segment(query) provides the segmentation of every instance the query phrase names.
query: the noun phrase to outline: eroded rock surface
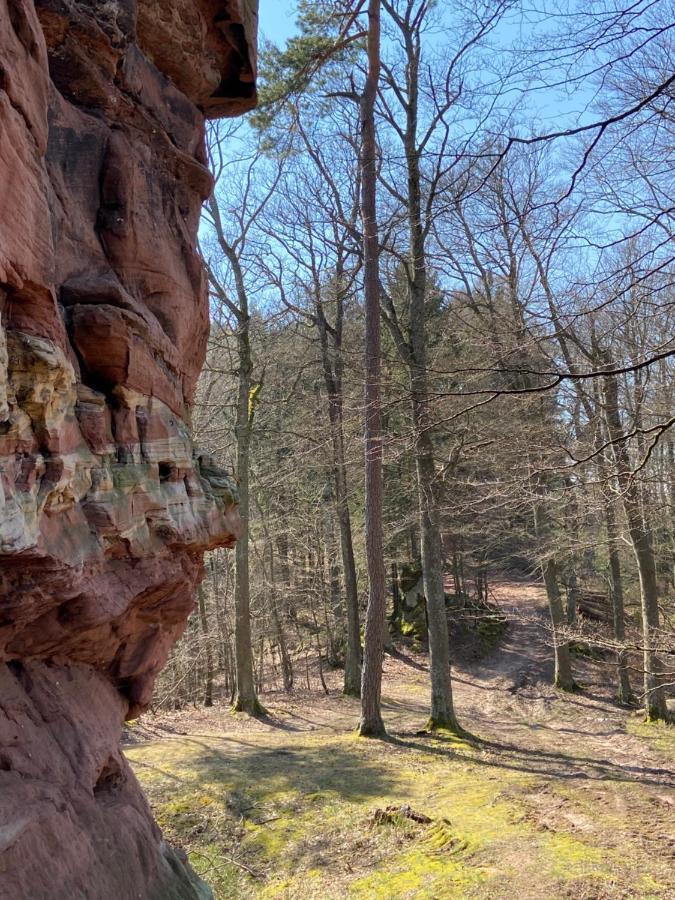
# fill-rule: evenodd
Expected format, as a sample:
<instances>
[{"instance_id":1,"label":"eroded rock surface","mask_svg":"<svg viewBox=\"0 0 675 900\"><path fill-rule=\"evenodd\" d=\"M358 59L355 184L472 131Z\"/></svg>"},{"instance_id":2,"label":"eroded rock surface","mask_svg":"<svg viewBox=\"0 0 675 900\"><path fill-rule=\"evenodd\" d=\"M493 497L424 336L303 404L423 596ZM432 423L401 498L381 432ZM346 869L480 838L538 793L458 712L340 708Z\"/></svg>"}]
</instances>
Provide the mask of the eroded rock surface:
<instances>
[{"instance_id":1,"label":"eroded rock surface","mask_svg":"<svg viewBox=\"0 0 675 900\"><path fill-rule=\"evenodd\" d=\"M189 428L191 400L205 350L209 320L204 275L195 249L200 207L212 184L204 153L204 116L235 115L254 105L255 3L251 0L0 0L0 897L16 900L87 900L208 896L208 891L163 839L118 748L122 721L138 714L149 702L155 678L191 611L205 549L233 543L237 535L236 485L193 449Z\"/></svg>"}]
</instances>

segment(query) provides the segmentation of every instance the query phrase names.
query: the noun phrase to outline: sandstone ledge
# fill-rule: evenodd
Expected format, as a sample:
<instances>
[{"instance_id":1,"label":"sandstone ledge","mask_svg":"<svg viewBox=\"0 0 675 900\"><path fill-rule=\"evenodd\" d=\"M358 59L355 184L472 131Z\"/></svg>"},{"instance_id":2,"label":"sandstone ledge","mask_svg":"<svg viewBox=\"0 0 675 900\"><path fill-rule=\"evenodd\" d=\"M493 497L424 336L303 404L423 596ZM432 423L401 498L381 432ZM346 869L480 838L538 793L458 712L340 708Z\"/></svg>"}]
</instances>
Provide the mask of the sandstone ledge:
<instances>
[{"instance_id":1,"label":"sandstone ledge","mask_svg":"<svg viewBox=\"0 0 675 900\"><path fill-rule=\"evenodd\" d=\"M192 397L206 348L208 313L205 279L195 246L201 204L212 188L204 150L204 117L236 115L255 105L256 3L233 0L0 0L0 797L0 897L54 900L209 896L181 858L167 847L118 748L122 722L148 705L155 678L191 612L205 549L234 543L238 532L236 484L192 446L189 426Z\"/></svg>"}]
</instances>

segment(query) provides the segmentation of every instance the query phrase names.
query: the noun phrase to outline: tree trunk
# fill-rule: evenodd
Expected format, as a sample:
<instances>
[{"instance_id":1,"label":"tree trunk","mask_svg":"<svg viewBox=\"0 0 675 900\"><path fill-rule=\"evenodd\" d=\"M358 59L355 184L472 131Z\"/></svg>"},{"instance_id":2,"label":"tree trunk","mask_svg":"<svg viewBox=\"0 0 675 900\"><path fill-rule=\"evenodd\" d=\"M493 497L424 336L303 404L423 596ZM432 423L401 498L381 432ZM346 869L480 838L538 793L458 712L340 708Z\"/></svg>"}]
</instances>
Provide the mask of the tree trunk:
<instances>
[{"instance_id":1,"label":"tree trunk","mask_svg":"<svg viewBox=\"0 0 675 900\"><path fill-rule=\"evenodd\" d=\"M234 701L236 682L233 647L228 622L228 613L226 602L220 603L221 598L227 597L230 587L231 577L231 566L227 551L217 551L211 558L211 564L216 603L216 610L219 626L220 642L225 680L224 685L231 705ZM220 570L221 560L225 563L225 584L221 586Z\"/></svg>"},{"instance_id":2,"label":"tree trunk","mask_svg":"<svg viewBox=\"0 0 675 900\"><path fill-rule=\"evenodd\" d=\"M457 600L461 599L462 592L461 589L461 584L459 568L459 554L457 548L457 543L455 539L453 542L453 560L452 565L453 569L452 576L453 574L454 593Z\"/></svg>"},{"instance_id":3,"label":"tree trunk","mask_svg":"<svg viewBox=\"0 0 675 900\"><path fill-rule=\"evenodd\" d=\"M280 576L280 580L287 590L291 590L292 584L288 532L282 527L277 527L275 536L276 548L279 564L278 569ZM288 513L289 507L285 492L283 485L279 485L273 501L273 512L278 522L283 522Z\"/></svg>"},{"instance_id":4,"label":"tree trunk","mask_svg":"<svg viewBox=\"0 0 675 900\"><path fill-rule=\"evenodd\" d=\"M213 707L213 682L214 672L212 651L208 626L204 588L201 583L198 589L198 602L201 631L205 649L206 663L203 702L205 707Z\"/></svg>"},{"instance_id":5,"label":"tree trunk","mask_svg":"<svg viewBox=\"0 0 675 900\"><path fill-rule=\"evenodd\" d=\"M317 658L320 681L325 694L329 696L329 690L326 683L323 671L323 655L320 640L320 630L316 614L314 602L314 593L310 588L308 595L310 610L314 627L314 633L317 651Z\"/></svg>"},{"instance_id":6,"label":"tree trunk","mask_svg":"<svg viewBox=\"0 0 675 900\"><path fill-rule=\"evenodd\" d=\"M656 649L659 641L659 618L657 573L650 526L641 505L637 480L633 476L632 469L619 409L617 376L605 375L603 381L606 420L617 469L617 475L630 536L638 568L642 611L643 635L644 700L645 710L649 718L667 720L668 716L665 692L662 683L662 665Z\"/></svg>"},{"instance_id":7,"label":"tree trunk","mask_svg":"<svg viewBox=\"0 0 675 900\"><path fill-rule=\"evenodd\" d=\"M406 78L404 107L406 120L403 136L407 180L406 191L409 250L406 268L409 321L409 341L399 324L393 302L388 301L385 317L399 352L409 371L414 438L421 558L429 637L431 686L430 726L457 730L458 726L454 712L450 673L448 628L445 601L441 520L431 431L433 424L429 409L428 368L427 362L428 316L426 235L422 207L421 149L418 145L419 101L420 34L407 16L398 17L390 10L400 30L406 53Z\"/></svg>"},{"instance_id":8,"label":"tree trunk","mask_svg":"<svg viewBox=\"0 0 675 900\"><path fill-rule=\"evenodd\" d=\"M249 519L250 515L249 484L251 417L249 406L251 392L252 370L249 333L249 321L247 316L240 321L238 337L239 363L239 378L236 423L237 457L237 470L239 486L239 508L243 529L235 549L236 582L235 587L235 647L237 684L234 705L235 711L242 711L252 715L259 715L263 711L256 694L254 680L250 614L249 541Z\"/></svg>"},{"instance_id":9,"label":"tree trunk","mask_svg":"<svg viewBox=\"0 0 675 900\"><path fill-rule=\"evenodd\" d=\"M363 736L384 736L385 730L381 714L381 689L383 658L383 628L386 584L383 549L382 505L383 501L383 461L381 387L380 289L379 280L379 241L377 223L377 147L375 125L375 107L380 71L380 0L368 0L368 70L361 103L361 163L364 258L364 283L366 322L365 343L365 504L366 552L369 580L368 604L366 618L361 693L361 714L359 733Z\"/></svg>"},{"instance_id":10,"label":"tree trunk","mask_svg":"<svg viewBox=\"0 0 675 900\"><path fill-rule=\"evenodd\" d=\"M444 587L443 560L439 510L435 495L435 468L430 437L426 425L426 416L415 389L413 393L413 409L416 432L416 459L423 581L427 613L430 659L431 695L430 718L429 724L431 728L447 728L456 732L459 728L454 711L450 672L449 640Z\"/></svg>"},{"instance_id":11,"label":"tree trunk","mask_svg":"<svg viewBox=\"0 0 675 900\"><path fill-rule=\"evenodd\" d=\"M254 716L264 712L255 693L250 617L249 526L250 507L249 496L250 441L253 418L252 373L249 303L241 261L235 248L226 238L216 197L212 193L208 203L219 244L230 265L236 289L237 305L232 303L221 285L210 275L211 284L234 315L237 323L238 389L236 416L237 472L239 484L239 510L242 523L242 534L235 547L235 649L236 693L233 705L235 711L244 711Z\"/></svg>"},{"instance_id":12,"label":"tree trunk","mask_svg":"<svg viewBox=\"0 0 675 900\"><path fill-rule=\"evenodd\" d=\"M542 565L542 569L551 619L554 645L555 668L554 679L555 686L567 691L574 691L575 685L572 673L569 646L568 642L560 640L560 631L565 627L565 613L557 579L557 565L553 557L549 557Z\"/></svg>"},{"instance_id":13,"label":"tree trunk","mask_svg":"<svg viewBox=\"0 0 675 900\"><path fill-rule=\"evenodd\" d=\"M605 496L605 516L608 544L610 579L610 594L613 617L614 635L618 644L622 646L625 642L625 618L623 594L623 587L618 540L618 529L614 507L610 498ZM624 704L630 703L633 697L628 672L626 650L621 646L617 651L616 661L617 665L617 699Z\"/></svg>"},{"instance_id":14,"label":"tree trunk","mask_svg":"<svg viewBox=\"0 0 675 900\"><path fill-rule=\"evenodd\" d=\"M333 471L338 519L346 601L347 627L347 643L345 657L344 684L343 689L345 694L359 697L361 687L361 650L357 578L352 536L350 513L348 503L348 492L344 445L342 386L342 378L334 374L329 360L325 321L320 313L319 317L324 375L329 398L329 416L333 453Z\"/></svg>"},{"instance_id":15,"label":"tree trunk","mask_svg":"<svg viewBox=\"0 0 675 900\"><path fill-rule=\"evenodd\" d=\"M567 622L570 626L574 624L576 619L579 592L578 581L576 571L572 570L569 577L567 596Z\"/></svg>"},{"instance_id":16,"label":"tree trunk","mask_svg":"<svg viewBox=\"0 0 675 900\"><path fill-rule=\"evenodd\" d=\"M334 515L336 511L333 502L332 486L328 483L324 490L322 505L322 535L318 533L319 543L323 542L323 547L318 547L323 556L322 585L322 594L323 620L327 635L327 658L330 665L335 668L339 667L345 647L346 616L340 586L339 568L337 562L337 550L335 540Z\"/></svg>"},{"instance_id":17,"label":"tree trunk","mask_svg":"<svg viewBox=\"0 0 675 900\"><path fill-rule=\"evenodd\" d=\"M554 685L569 692L575 689L575 683L572 675L569 642L561 640L560 636L566 625L566 618L558 582L558 571L555 557L545 545L550 536L550 521L542 500L535 504L534 515L535 534L539 543L542 556L541 569L544 580L551 622L554 652ZM537 490L540 494L543 489L542 484L537 484Z\"/></svg>"},{"instance_id":18,"label":"tree trunk","mask_svg":"<svg viewBox=\"0 0 675 900\"><path fill-rule=\"evenodd\" d=\"M398 577L398 567L396 562L392 562L391 567L391 582L392 602L393 608L390 623L393 630L400 633L401 629L403 610L400 588Z\"/></svg>"},{"instance_id":19,"label":"tree trunk","mask_svg":"<svg viewBox=\"0 0 675 900\"><path fill-rule=\"evenodd\" d=\"M343 690L345 694L358 697L361 691L361 643L358 598L358 589L350 518L345 484L337 501L343 566L343 574L345 585L347 621L347 641Z\"/></svg>"},{"instance_id":20,"label":"tree trunk","mask_svg":"<svg viewBox=\"0 0 675 900\"><path fill-rule=\"evenodd\" d=\"M316 321L319 333L324 379L328 396L328 408L333 456L333 473L340 538L347 616L347 643L346 647L343 692L348 695L359 696L361 687L361 646L358 601L358 590L348 497L348 490L344 443L342 359L342 332L344 313L344 299L341 281L343 263L339 263L336 275L337 308L334 328L332 334L335 350L335 363L331 361L328 324L318 286L315 306L316 310Z\"/></svg>"},{"instance_id":21,"label":"tree trunk","mask_svg":"<svg viewBox=\"0 0 675 900\"><path fill-rule=\"evenodd\" d=\"M284 690L288 693L292 691L293 683L293 675L292 662L288 651L288 647L281 617L278 606L275 585L275 566L274 545L271 539L269 541L270 565L270 595L272 616L274 624L280 655Z\"/></svg>"},{"instance_id":22,"label":"tree trunk","mask_svg":"<svg viewBox=\"0 0 675 900\"><path fill-rule=\"evenodd\" d=\"M599 429L597 436L597 463L607 535L610 586L610 599L612 610L614 638L619 646L616 653L617 677L617 700L624 704L631 703L634 699L629 677L627 653L624 647L625 641L625 616L623 590L623 584L619 546L620 533L617 515L616 501L613 490L613 478L611 467L610 453L604 444L607 436L603 429ZM602 410L601 384L594 384L594 399L596 408ZM583 400L588 417L592 418L593 411L588 400Z\"/></svg>"}]
</instances>

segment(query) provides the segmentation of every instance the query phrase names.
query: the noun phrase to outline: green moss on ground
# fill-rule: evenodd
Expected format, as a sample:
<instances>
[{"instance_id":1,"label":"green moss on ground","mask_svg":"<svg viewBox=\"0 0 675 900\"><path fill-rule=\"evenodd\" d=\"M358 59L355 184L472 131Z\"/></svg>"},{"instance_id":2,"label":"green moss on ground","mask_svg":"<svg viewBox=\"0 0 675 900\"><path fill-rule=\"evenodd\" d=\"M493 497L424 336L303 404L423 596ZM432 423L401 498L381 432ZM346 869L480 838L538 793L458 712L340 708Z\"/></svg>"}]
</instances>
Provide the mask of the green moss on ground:
<instances>
[{"instance_id":1,"label":"green moss on ground","mask_svg":"<svg viewBox=\"0 0 675 900\"><path fill-rule=\"evenodd\" d=\"M615 835L614 843L605 841L601 832L578 829L571 820L555 817L556 803L572 805L588 818L593 802L570 782L550 790L554 825L535 816L528 798L541 788L542 779L481 748L481 744L451 735L407 736L384 742L364 741L350 734L271 731L189 736L131 747L127 752L169 841L186 848L197 871L209 882L218 898L309 898L314 897L423 898L583 896L646 896L665 887L650 858L627 831L624 839L614 820L599 823ZM373 812L391 805L407 805L433 819L427 826L395 815L391 824L377 824Z\"/></svg>"},{"instance_id":2,"label":"green moss on ground","mask_svg":"<svg viewBox=\"0 0 675 900\"><path fill-rule=\"evenodd\" d=\"M653 721L646 718L644 712L638 712L629 718L626 726L628 732L646 741L649 745L675 762L675 724L661 721Z\"/></svg>"}]
</instances>

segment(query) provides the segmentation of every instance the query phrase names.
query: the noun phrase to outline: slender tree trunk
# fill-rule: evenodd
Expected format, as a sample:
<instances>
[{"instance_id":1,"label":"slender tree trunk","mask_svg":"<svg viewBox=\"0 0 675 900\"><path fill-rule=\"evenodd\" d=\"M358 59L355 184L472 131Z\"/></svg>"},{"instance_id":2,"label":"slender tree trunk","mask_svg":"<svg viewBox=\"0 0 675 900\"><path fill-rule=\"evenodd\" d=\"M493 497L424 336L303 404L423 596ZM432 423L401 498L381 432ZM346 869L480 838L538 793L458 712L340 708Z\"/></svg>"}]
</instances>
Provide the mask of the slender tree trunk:
<instances>
[{"instance_id":1,"label":"slender tree trunk","mask_svg":"<svg viewBox=\"0 0 675 900\"><path fill-rule=\"evenodd\" d=\"M385 316L399 353L409 370L414 435L421 559L429 637L431 686L430 727L458 728L453 706L450 670L449 640L445 602L441 520L431 431L433 426L429 408L428 369L427 360L428 318L426 235L422 207L421 151L418 145L420 37L409 16L411 5L401 17L387 3L387 8L399 27L406 52L406 78L404 106L406 121L403 137L407 179L407 220L409 232L409 257L406 268L409 315L409 341L400 326L392 302L387 301Z\"/></svg>"},{"instance_id":2,"label":"slender tree trunk","mask_svg":"<svg viewBox=\"0 0 675 900\"><path fill-rule=\"evenodd\" d=\"M434 481L436 475L430 436L426 427L426 416L423 410L423 404L417 401L417 391L413 392L413 408L416 433L416 458L423 580L427 614L430 657L431 699L429 724L431 728L447 728L457 732L458 724L454 712L450 670L449 641L444 585L443 562L439 509L436 501Z\"/></svg>"},{"instance_id":3,"label":"slender tree trunk","mask_svg":"<svg viewBox=\"0 0 675 900\"><path fill-rule=\"evenodd\" d=\"M616 500L613 493L613 478L611 469L610 452L604 445L607 435L603 429L599 429L596 440L598 474L601 485L605 523L607 536L610 590L614 637L618 645L616 654L617 676L617 700L623 704L631 703L634 699L629 676L627 654L625 647L625 618L622 571L619 546L620 532L617 516ZM602 411L601 385L594 383L594 398L595 408ZM594 410L586 396L580 392L581 400L589 420L593 419Z\"/></svg>"},{"instance_id":4,"label":"slender tree trunk","mask_svg":"<svg viewBox=\"0 0 675 900\"><path fill-rule=\"evenodd\" d=\"M250 614L249 543L249 520L250 512L249 489L250 445L253 416L251 388L253 371L251 351L249 303L241 261L234 246L227 241L217 201L213 193L208 202L219 244L230 265L235 284L237 303L231 302L221 284L210 274L212 286L234 315L237 323L238 389L236 416L237 472L239 483L239 510L242 523L242 534L235 547L235 648L236 694L233 705L235 710L257 715L264 711L256 696L254 680Z\"/></svg>"},{"instance_id":5,"label":"slender tree trunk","mask_svg":"<svg viewBox=\"0 0 675 900\"><path fill-rule=\"evenodd\" d=\"M333 494L331 485L327 483L322 501L323 560L323 618L327 636L327 657L331 666L335 667L339 665L346 641L346 620L343 600L340 588L339 568L337 562L337 551L335 539Z\"/></svg>"},{"instance_id":6,"label":"slender tree trunk","mask_svg":"<svg viewBox=\"0 0 675 900\"><path fill-rule=\"evenodd\" d=\"M563 690L570 691L574 690L575 684L572 674L569 643L565 641L560 641L560 631L564 628L566 621L565 613L558 583L557 566L554 557L549 557L542 565L542 571L544 579L552 625L554 648L555 663L554 684Z\"/></svg>"},{"instance_id":7,"label":"slender tree trunk","mask_svg":"<svg viewBox=\"0 0 675 900\"><path fill-rule=\"evenodd\" d=\"M276 547L279 563L278 570L280 574L282 583L289 592L292 586L290 559L288 535L283 526L279 525L275 529L276 533L275 537ZM283 489L280 485L277 501L274 505L275 514L278 521L283 522L283 518L287 515L288 505Z\"/></svg>"},{"instance_id":8,"label":"slender tree trunk","mask_svg":"<svg viewBox=\"0 0 675 900\"><path fill-rule=\"evenodd\" d=\"M393 630L400 633L402 620L403 609L399 582L398 577L398 567L396 562L392 562L391 567L391 587L393 608L390 622Z\"/></svg>"},{"instance_id":9,"label":"slender tree trunk","mask_svg":"<svg viewBox=\"0 0 675 900\"><path fill-rule=\"evenodd\" d=\"M225 601L221 607L219 602L221 598L227 597L230 589L231 579L231 565L229 557L224 554L228 551L218 551L216 555L212 556L212 569L214 581L214 589L216 593L216 608L219 614L219 618L223 664L225 675L225 688L229 696L229 702L233 704L236 686L236 681L233 646L228 621L228 611ZM220 569L221 559L224 563L225 571L225 582L221 587Z\"/></svg>"},{"instance_id":10,"label":"slender tree trunk","mask_svg":"<svg viewBox=\"0 0 675 900\"><path fill-rule=\"evenodd\" d=\"M252 371L248 315L240 321L238 337L239 363L239 377L236 425L237 455L237 470L239 485L239 510L243 526L241 536L237 542L235 552L236 581L235 586L235 647L237 683L234 710L258 716L262 711L255 690L250 615L249 538L249 519L250 515L249 486L251 415L249 408L252 383Z\"/></svg>"},{"instance_id":11,"label":"slender tree trunk","mask_svg":"<svg viewBox=\"0 0 675 900\"><path fill-rule=\"evenodd\" d=\"M571 539L573 544L571 563L567 584L566 607L567 623L571 626L575 624L580 590L577 572L579 561L579 553L578 548L581 544L579 530L579 510L575 485L572 479L568 477L564 482L570 499L565 503L564 520L564 529ZM580 434L582 429L577 415L573 415L573 420L576 433Z\"/></svg>"},{"instance_id":12,"label":"slender tree trunk","mask_svg":"<svg viewBox=\"0 0 675 900\"><path fill-rule=\"evenodd\" d=\"M385 730L381 714L381 689L383 658L383 630L386 584L383 550L382 510L383 496L383 443L382 439L381 378L380 294L379 275L379 241L377 223L377 148L375 124L375 107L380 71L380 0L368 0L368 70L361 103L361 164L364 255L364 284L366 319L365 348L365 469L365 504L366 552L369 580L369 592L366 619L361 694L361 718L358 732L363 736L384 736Z\"/></svg>"},{"instance_id":13,"label":"slender tree trunk","mask_svg":"<svg viewBox=\"0 0 675 900\"><path fill-rule=\"evenodd\" d=\"M308 595L310 610L314 627L314 633L317 651L317 658L320 682L325 695L329 695L329 690L326 683L323 671L323 655L320 640L320 629L317 618L314 601L314 593L310 588Z\"/></svg>"},{"instance_id":14,"label":"slender tree trunk","mask_svg":"<svg viewBox=\"0 0 675 900\"><path fill-rule=\"evenodd\" d=\"M276 599L272 600L272 611L276 634L280 653L282 672L284 690L288 693L292 692L293 684L293 673L292 662L289 653L284 630Z\"/></svg>"},{"instance_id":15,"label":"slender tree trunk","mask_svg":"<svg viewBox=\"0 0 675 900\"><path fill-rule=\"evenodd\" d=\"M615 511L611 498L605 495L604 504L605 518L607 534L610 577L610 593L613 617L614 636L619 645L623 645L625 641L625 619L622 576L618 540L618 528ZM621 646L617 651L616 661L617 665L617 698L620 703L627 704L633 699L628 670L626 650Z\"/></svg>"},{"instance_id":16,"label":"slender tree trunk","mask_svg":"<svg viewBox=\"0 0 675 900\"><path fill-rule=\"evenodd\" d=\"M666 500L666 506L671 509L671 513L667 520L667 525L670 541L670 553L669 578L671 586L675 587L675 441L669 440L664 448L664 452L666 456L666 473L665 481L667 502Z\"/></svg>"},{"instance_id":17,"label":"slender tree trunk","mask_svg":"<svg viewBox=\"0 0 675 900\"><path fill-rule=\"evenodd\" d=\"M324 377L328 393L330 422L333 454L333 471L338 519L346 601L347 625L347 643L345 656L344 693L353 696L359 696L361 687L361 650L357 578L349 506L344 444L342 381L340 373L335 374L330 363L325 322L322 312L317 308L322 350Z\"/></svg>"},{"instance_id":18,"label":"slender tree trunk","mask_svg":"<svg viewBox=\"0 0 675 900\"><path fill-rule=\"evenodd\" d=\"M254 682L258 693L262 692L264 684L264 647L266 630L263 623L258 645L258 665L254 667Z\"/></svg>"},{"instance_id":19,"label":"slender tree trunk","mask_svg":"<svg viewBox=\"0 0 675 900\"><path fill-rule=\"evenodd\" d=\"M459 567L459 555L456 544L456 539L453 543L453 579L455 596L457 600L461 599L461 585Z\"/></svg>"},{"instance_id":20,"label":"slender tree trunk","mask_svg":"<svg viewBox=\"0 0 675 900\"><path fill-rule=\"evenodd\" d=\"M335 318L333 327L329 326L324 308L323 295L326 285L322 284L317 270L314 281L316 321L320 342L324 378L328 396L328 407L333 453L333 471L340 538L343 574L346 603L346 643L343 691L346 695L359 696L361 688L361 662L362 658L360 632L358 590L349 507L344 443L342 338L343 334L345 291L343 282L348 252L340 240L336 240L337 257L334 276L331 280L335 287ZM316 153L311 140L303 133L307 150L319 167L320 171L324 171L324 163ZM354 208L352 225L355 225L356 210ZM331 176L326 172L326 180L331 183Z\"/></svg>"},{"instance_id":21,"label":"slender tree trunk","mask_svg":"<svg viewBox=\"0 0 675 900\"><path fill-rule=\"evenodd\" d=\"M561 633L566 625L566 617L558 582L558 570L554 555L544 546L542 550L543 557L541 568L546 591L552 628L554 652L554 684L561 689L568 691L574 690L575 686L571 668L571 662L568 642L561 639ZM540 546L544 545L549 535L550 526L548 518L543 502L539 501L535 506L534 514L535 532ZM541 493L541 484L538 489Z\"/></svg>"},{"instance_id":22,"label":"slender tree trunk","mask_svg":"<svg viewBox=\"0 0 675 900\"><path fill-rule=\"evenodd\" d=\"M293 683L293 675L292 662L288 651L288 647L281 617L279 610L275 585L275 562L274 545L271 539L268 538L270 559L270 590L271 610L278 644L281 663L283 683L284 689L287 693L292 691Z\"/></svg>"},{"instance_id":23,"label":"slender tree trunk","mask_svg":"<svg viewBox=\"0 0 675 900\"><path fill-rule=\"evenodd\" d=\"M567 622L569 625L573 625L576 619L579 591L577 575L575 569L570 573L567 594L567 607L566 611L567 615Z\"/></svg>"},{"instance_id":24,"label":"slender tree trunk","mask_svg":"<svg viewBox=\"0 0 675 900\"><path fill-rule=\"evenodd\" d=\"M211 707L213 704L213 683L214 673L213 658L207 618L205 596L203 584L200 584L198 591L198 601L201 633L204 644L206 661L206 665L203 701L205 707Z\"/></svg>"},{"instance_id":25,"label":"slender tree trunk","mask_svg":"<svg viewBox=\"0 0 675 900\"><path fill-rule=\"evenodd\" d=\"M337 559L337 548L335 544L334 522L331 517L330 524L330 529L328 533L330 554L329 566L330 602L332 614L334 619L334 627L339 635L339 641L342 646L345 636L344 629L345 611L340 583L340 571ZM333 507L330 512L334 512Z\"/></svg>"},{"instance_id":26,"label":"slender tree trunk","mask_svg":"<svg viewBox=\"0 0 675 900\"><path fill-rule=\"evenodd\" d=\"M358 598L358 588L350 516L346 493L346 486L343 485L339 499L337 499L344 581L345 585L347 621L347 641L343 690L345 694L359 697L361 690L361 643Z\"/></svg>"},{"instance_id":27,"label":"slender tree trunk","mask_svg":"<svg viewBox=\"0 0 675 900\"><path fill-rule=\"evenodd\" d=\"M637 563L640 585L643 631L644 702L646 714L651 718L665 720L669 718L664 689L662 685L662 665L656 649L659 642L659 601L657 575L651 529L641 504L638 483L633 476L628 449L619 411L617 376L605 375L603 381L606 419L617 469L617 477L620 489L631 541Z\"/></svg>"}]
</instances>

